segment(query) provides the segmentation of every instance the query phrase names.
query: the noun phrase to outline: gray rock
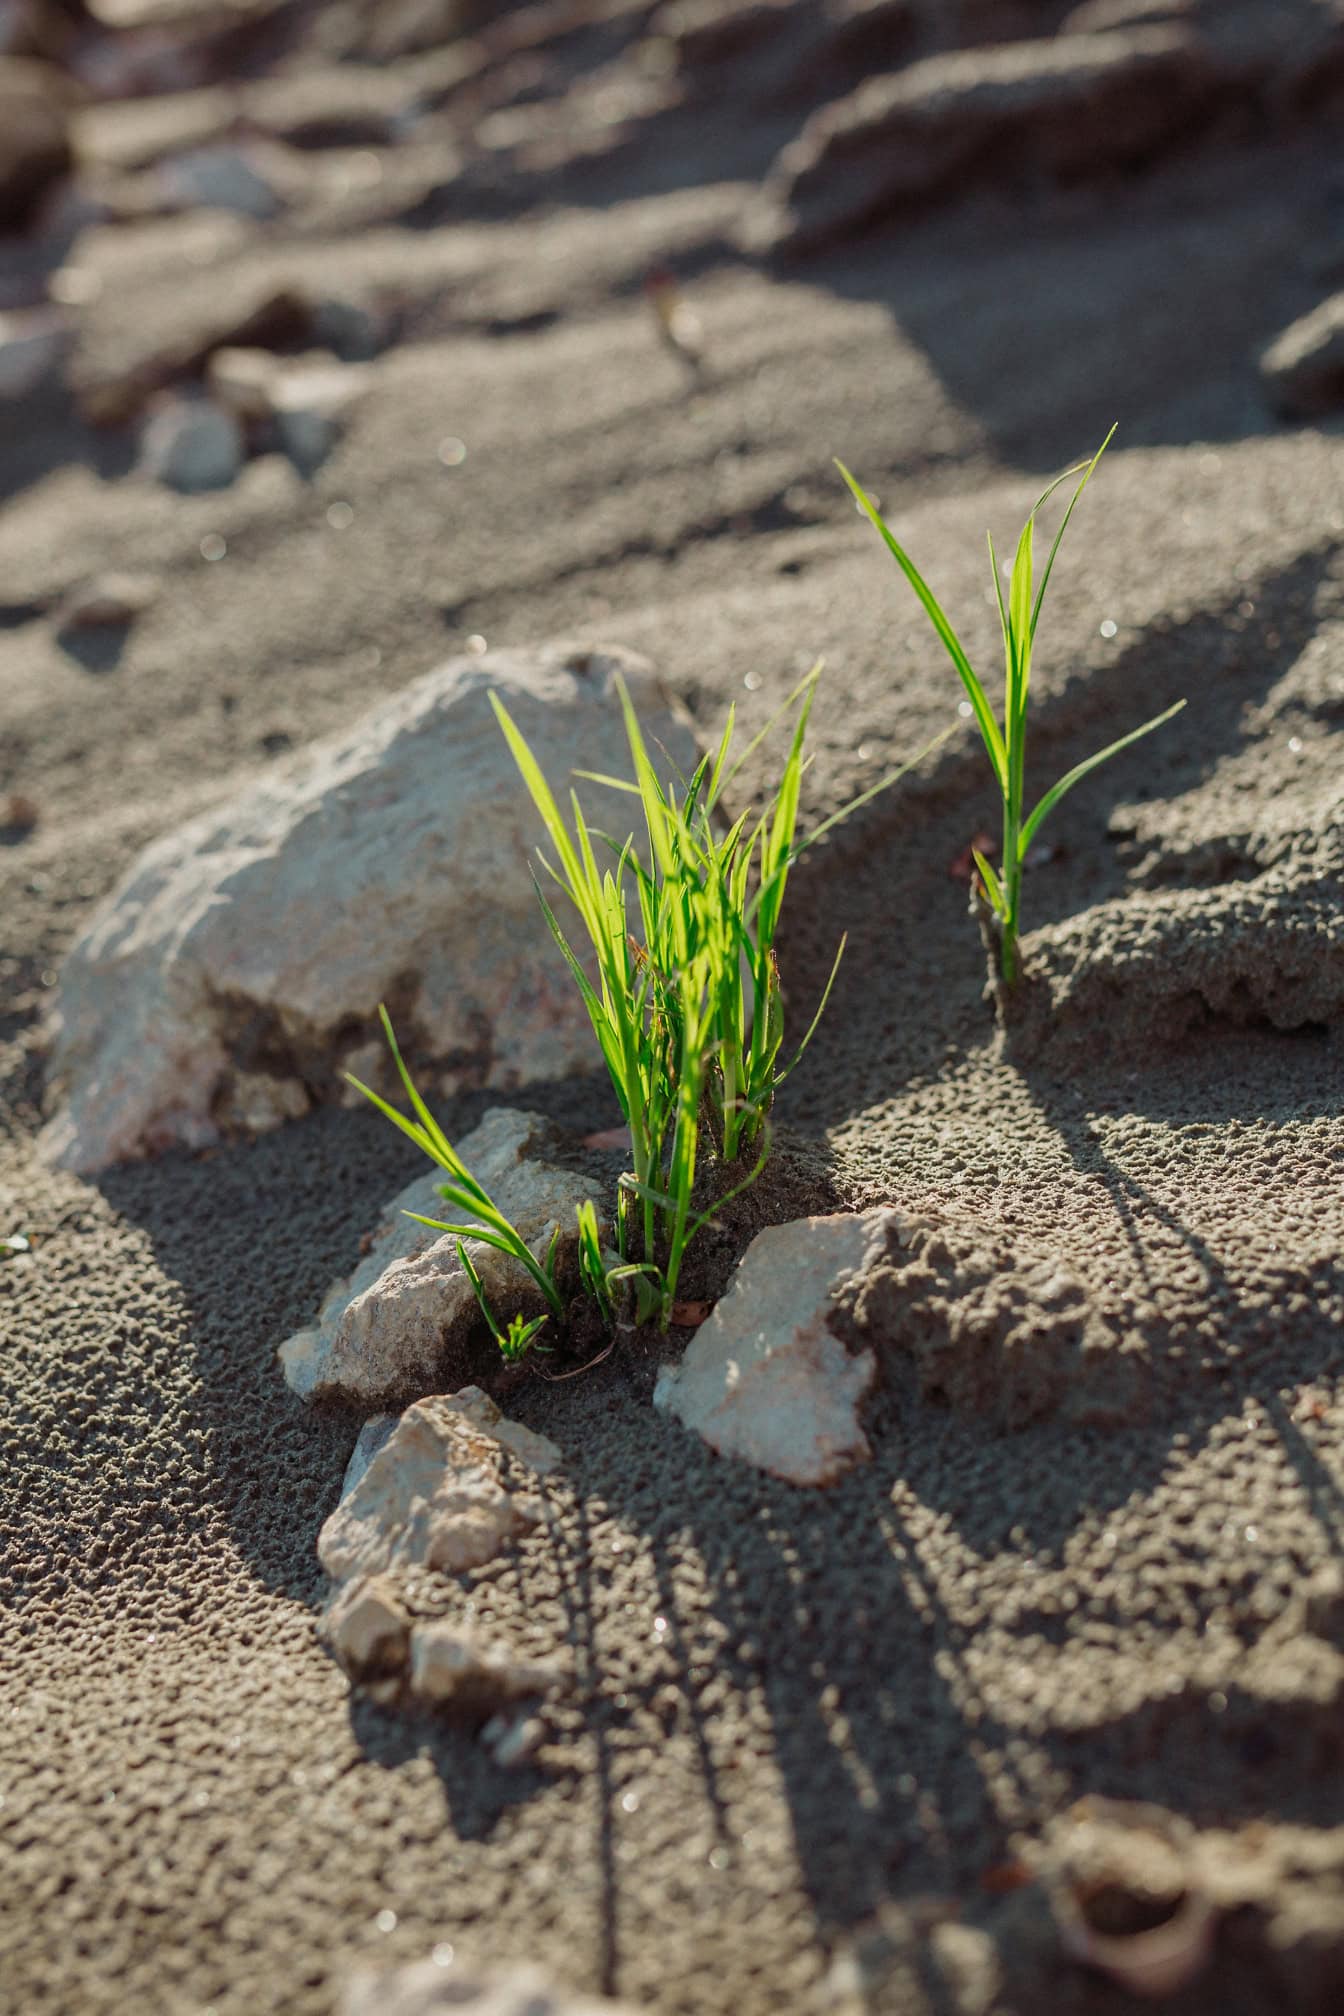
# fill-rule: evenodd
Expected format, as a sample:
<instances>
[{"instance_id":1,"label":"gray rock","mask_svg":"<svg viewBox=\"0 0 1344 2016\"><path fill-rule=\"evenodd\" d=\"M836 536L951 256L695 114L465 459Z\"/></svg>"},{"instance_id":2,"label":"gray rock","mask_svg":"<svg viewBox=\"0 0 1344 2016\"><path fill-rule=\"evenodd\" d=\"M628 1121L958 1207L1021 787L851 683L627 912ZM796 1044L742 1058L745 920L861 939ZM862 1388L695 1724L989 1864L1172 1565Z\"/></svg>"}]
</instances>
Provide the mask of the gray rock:
<instances>
[{"instance_id":1,"label":"gray rock","mask_svg":"<svg viewBox=\"0 0 1344 2016\"><path fill-rule=\"evenodd\" d=\"M1344 291L1326 298L1314 311L1290 325L1265 349L1260 360L1261 378L1276 410L1287 419L1303 420L1315 418L1344 408Z\"/></svg>"},{"instance_id":2,"label":"gray rock","mask_svg":"<svg viewBox=\"0 0 1344 2016\"><path fill-rule=\"evenodd\" d=\"M341 1499L346 1498L363 1477L373 1458L389 1439L400 1417L395 1413L384 1412L368 1418L359 1432L342 1480Z\"/></svg>"},{"instance_id":3,"label":"gray rock","mask_svg":"<svg viewBox=\"0 0 1344 2016\"><path fill-rule=\"evenodd\" d=\"M326 1636L344 1671L356 1679L402 1672L407 1662L411 1632L411 1620L392 1579L382 1576L359 1578L344 1587L323 1619Z\"/></svg>"},{"instance_id":4,"label":"gray rock","mask_svg":"<svg viewBox=\"0 0 1344 2016\"><path fill-rule=\"evenodd\" d=\"M548 1473L562 1458L554 1444L506 1418L480 1390L469 1387L458 1394L430 1396L407 1409L354 1486L323 1524L317 1550L325 1571L338 1583L423 1567L453 1574L482 1566L543 1516L542 1502L526 1487L530 1480Z\"/></svg>"},{"instance_id":5,"label":"gray rock","mask_svg":"<svg viewBox=\"0 0 1344 2016\"><path fill-rule=\"evenodd\" d=\"M168 199L183 206L224 210L260 220L272 219L282 207L282 198L261 165L255 150L233 145L221 144L196 148L161 163L157 171L158 180Z\"/></svg>"},{"instance_id":6,"label":"gray rock","mask_svg":"<svg viewBox=\"0 0 1344 2016\"><path fill-rule=\"evenodd\" d=\"M439 1086L512 1089L530 1078L559 1078L596 1061L591 1026L571 978L539 919L530 871L539 823L486 700L498 690L557 788L578 766L622 774L630 767L613 682L623 672L650 741L689 774L695 745L645 661L624 653L545 647L457 659L406 687L349 728L271 766L255 783L149 846L83 932L65 961L54 1028L53 1071L67 1102L44 1136L46 1152L65 1167L89 1171L177 1144L199 1148L228 1132L231 1091L240 1077L252 1080L242 1120L254 1128L277 1123L315 1097L341 1098L340 1066L356 1045L375 1035L377 1003L391 996L403 1041L418 1066L440 1059ZM600 788L590 787L592 817L611 817ZM265 1031L266 1071L256 1065L257 1030Z\"/></svg>"},{"instance_id":7,"label":"gray rock","mask_svg":"<svg viewBox=\"0 0 1344 2016\"><path fill-rule=\"evenodd\" d=\"M433 1960L392 1969L363 1969L351 1975L337 2008L337 2016L451 2016L556 2016L638 2016L631 2006L598 1996L576 1995L556 1988L545 1974L529 1966L499 1972L478 1972L456 1964L445 1954L445 1965Z\"/></svg>"},{"instance_id":8,"label":"gray rock","mask_svg":"<svg viewBox=\"0 0 1344 2016\"><path fill-rule=\"evenodd\" d=\"M341 437L351 413L371 382L368 366L318 361L301 363L278 373L272 385L270 407L280 445L302 471L309 472L321 465Z\"/></svg>"},{"instance_id":9,"label":"gray rock","mask_svg":"<svg viewBox=\"0 0 1344 2016\"><path fill-rule=\"evenodd\" d=\"M442 1220L448 1208L436 1188L441 1171L415 1180L389 1206L390 1218L353 1274L327 1291L316 1325L289 1338L279 1349L279 1359L290 1387L307 1399L338 1398L368 1406L450 1386L467 1375L466 1347L482 1326L476 1294L459 1257L455 1235L438 1233L405 1214L412 1212ZM542 1261L558 1230L557 1267L563 1280L576 1247L576 1208L594 1193L591 1181L541 1160L550 1128L540 1115L495 1108L458 1147L461 1158ZM502 1324L517 1310L536 1315L545 1307L535 1282L521 1265L492 1246L473 1240L467 1247L492 1309Z\"/></svg>"},{"instance_id":10,"label":"gray rock","mask_svg":"<svg viewBox=\"0 0 1344 2016\"><path fill-rule=\"evenodd\" d=\"M412 1694L423 1703L473 1720L498 1715L499 1711L517 1702L550 1696L563 1685L565 1674L551 1662L520 1659L505 1647L488 1643L446 1618L417 1623L411 1632L409 1682Z\"/></svg>"},{"instance_id":11,"label":"gray rock","mask_svg":"<svg viewBox=\"0 0 1344 2016\"><path fill-rule=\"evenodd\" d=\"M654 1406L674 1414L719 1454L737 1456L789 1482L812 1485L830 1483L872 1452L859 1421L859 1409L876 1373L871 1349L851 1355L827 1322L839 1291L882 1245L883 1213L823 1215L764 1230L752 1241L725 1296L696 1333L680 1366L663 1368L655 1389Z\"/></svg>"},{"instance_id":12,"label":"gray rock","mask_svg":"<svg viewBox=\"0 0 1344 2016\"><path fill-rule=\"evenodd\" d=\"M72 341L72 329L67 317L55 311L39 309L28 311L0 312L0 401L16 400L27 397L44 383L57 378Z\"/></svg>"},{"instance_id":13,"label":"gray rock","mask_svg":"<svg viewBox=\"0 0 1344 2016\"><path fill-rule=\"evenodd\" d=\"M236 418L207 399L172 399L151 416L143 431L141 445L142 470L171 488L191 494L226 488L237 478L244 458L244 439Z\"/></svg>"}]
</instances>

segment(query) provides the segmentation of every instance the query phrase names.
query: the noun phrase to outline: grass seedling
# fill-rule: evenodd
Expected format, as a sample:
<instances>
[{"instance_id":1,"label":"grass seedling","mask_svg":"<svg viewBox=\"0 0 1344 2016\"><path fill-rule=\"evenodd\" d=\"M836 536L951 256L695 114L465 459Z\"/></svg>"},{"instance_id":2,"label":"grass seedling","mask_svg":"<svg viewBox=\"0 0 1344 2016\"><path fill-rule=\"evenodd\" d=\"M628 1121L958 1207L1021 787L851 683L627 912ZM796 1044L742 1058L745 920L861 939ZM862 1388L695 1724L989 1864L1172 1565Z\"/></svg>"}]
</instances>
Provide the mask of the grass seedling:
<instances>
[{"instance_id":1,"label":"grass seedling","mask_svg":"<svg viewBox=\"0 0 1344 2016\"><path fill-rule=\"evenodd\" d=\"M440 1232L457 1235L460 1241L465 1237L479 1240L516 1259L534 1279L554 1317L563 1318L564 1304L553 1274L558 1231L544 1263L538 1261L521 1236L466 1167L434 1119L417 1090L404 1063L387 1010L380 1005L380 1018L402 1083L417 1118L411 1120L350 1073L346 1080L437 1164L448 1172L450 1180L437 1186L439 1194L460 1214L457 1220L445 1222L412 1212L404 1214ZM478 1300L486 1307L477 1285ZM476 1286L474 1271L467 1268Z\"/></svg>"},{"instance_id":2,"label":"grass seedling","mask_svg":"<svg viewBox=\"0 0 1344 2016\"><path fill-rule=\"evenodd\" d=\"M488 1300L479 1273L460 1238L457 1242L458 1257L471 1285L485 1321L506 1363L517 1364L525 1358L548 1319L545 1315L528 1320L518 1311L511 1317L506 1329L501 1329ZM536 1346L539 1351L546 1352L550 1347Z\"/></svg>"},{"instance_id":3,"label":"grass seedling","mask_svg":"<svg viewBox=\"0 0 1344 2016\"><path fill-rule=\"evenodd\" d=\"M837 465L856 502L883 539L919 599L965 688L1002 799L1003 831L1001 865L998 873L977 849L974 858L997 925L1000 978L1010 987L1018 980L1022 879L1031 846L1045 818L1070 789L1103 763L1173 717L1185 704L1184 699L1066 772L1024 818L1027 715L1032 653L1041 609L1059 546L1074 510L1115 431L1113 426L1093 458L1064 472L1042 493L1020 532L1006 603L992 537L989 550L1006 660L1004 719L1000 724L958 638L933 593L880 514L876 504L842 463ZM1053 493L1073 476L1080 476L1055 537L1033 600L1033 543L1037 516Z\"/></svg>"},{"instance_id":4,"label":"grass seedling","mask_svg":"<svg viewBox=\"0 0 1344 2016\"><path fill-rule=\"evenodd\" d=\"M792 1060L782 1065L783 1011L775 944L789 871L804 847L903 773L891 773L800 842L797 833L806 730L820 666L791 694L776 719L794 711L793 735L777 788L762 813L724 825L719 809L722 792L774 722L730 765L735 719L732 709L717 751L704 757L689 779L660 780L624 684L618 687L635 780L579 774L637 799L648 852L592 828L572 787L567 819L520 731L496 695L495 712L541 819L554 857L542 865L576 912L597 972L594 983L538 882L543 914L581 993L631 1137L633 1170L623 1179L618 1220L619 1277L631 1281L640 1311L670 1319L686 1248L711 1217L759 1176L769 1153L768 1119L777 1089L805 1051L829 996L834 968L814 1020ZM732 1187L696 1209L705 1133L725 1171L752 1164ZM640 1258L632 1259L631 1218L639 1234ZM600 1254L585 1268L585 1279L596 1283Z\"/></svg>"}]
</instances>

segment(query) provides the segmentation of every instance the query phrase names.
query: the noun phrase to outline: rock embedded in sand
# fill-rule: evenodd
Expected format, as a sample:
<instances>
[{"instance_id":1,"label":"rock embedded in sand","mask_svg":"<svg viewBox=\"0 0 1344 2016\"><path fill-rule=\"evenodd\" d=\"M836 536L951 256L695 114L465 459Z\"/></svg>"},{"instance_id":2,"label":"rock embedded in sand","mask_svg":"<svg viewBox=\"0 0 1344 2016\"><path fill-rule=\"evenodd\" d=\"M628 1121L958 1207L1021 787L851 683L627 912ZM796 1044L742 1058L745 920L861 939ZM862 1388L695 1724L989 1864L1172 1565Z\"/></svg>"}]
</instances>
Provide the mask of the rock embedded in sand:
<instances>
[{"instance_id":1,"label":"rock embedded in sand","mask_svg":"<svg viewBox=\"0 0 1344 2016\"><path fill-rule=\"evenodd\" d=\"M431 1396L409 1407L355 1484L324 1523L317 1545L323 1568L339 1584L424 1566L454 1575L483 1565L544 1516L541 1501L525 1487L530 1480L548 1474L563 1458L553 1443L505 1417L480 1389L467 1388L457 1394Z\"/></svg>"},{"instance_id":2,"label":"rock embedded in sand","mask_svg":"<svg viewBox=\"0 0 1344 2016\"><path fill-rule=\"evenodd\" d=\"M872 1350L851 1354L829 1324L840 1286L882 1248L884 1213L822 1215L766 1229L752 1241L727 1293L695 1335L680 1366L663 1368L655 1392L655 1406L673 1413L720 1454L739 1457L792 1483L829 1484L871 1453L858 1413L876 1372Z\"/></svg>"},{"instance_id":3,"label":"rock embedded in sand","mask_svg":"<svg viewBox=\"0 0 1344 2016\"><path fill-rule=\"evenodd\" d=\"M435 1187L442 1171L418 1179L391 1201L386 1221L353 1274L329 1289L314 1327L295 1334L279 1348L280 1361L290 1387L307 1399L342 1399L367 1407L451 1385L469 1375L468 1346L482 1326L477 1297L457 1252L458 1239L416 1221L407 1212L443 1220L449 1209ZM576 1209L595 1192L591 1181L543 1159L550 1126L540 1115L496 1108L458 1145L463 1161L543 1262L557 1231L556 1264L562 1280L577 1244ZM520 1262L477 1240L467 1244L488 1300L502 1322L516 1311L539 1315L546 1307L534 1281Z\"/></svg>"},{"instance_id":4,"label":"rock embedded in sand","mask_svg":"<svg viewBox=\"0 0 1344 2016\"><path fill-rule=\"evenodd\" d=\"M244 439L235 417L207 399L184 398L170 400L149 417L141 440L141 466L144 472L171 488L189 494L228 488L236 478L244 460Z\"/></svg>"},{"instance_id":5,"label":"rock embedded in sand","mask_svg":"<svg viewBox=\"0 0 1344 2016\"><path fill-rule=\"evenodd\" d=\"M44 63L17 58L0 58L0 238L22 230L31 222L42 201L70 170L72 162L67 85L57 69Z\"/></svg>"},{"instance_id":6,"label":"rock embedded in sand","mask_svg":"<svg viewBox=\"0 0 1344 2016\"><path fill-rule=\"evenodd\" d=\"M450 2016L556 2016L637 2016L631 2005L557 1989L546 1974L529 1966L480 1973L455 1964L430 1960L398 1968L361 1970L351 1975L337 2009L337 2016Z\"/></svg>"},{"instance_id":7,"label":"rock embedded in sand","mask_svg":"<svg viewBox=\"0 0 1344 2016\"><path fill-rule=\"evenodd\" d=\"M1276 410L1286 419L1305 420L1321 417L1344 407L1344 292L1338 292L1282 332L1261 354L1260 365L1261 378Z\"/></svg>"},{"instance_id":8,"label":"rock embedded in sand","mask_svg":"<svg viewBox=\"0 0 1344 2016\"><path fill-rule=\"evenodd\" d=\"M1217 99L1216 72L1199 44L1178 29L1160 27L982 47L927 58L887 76L869 78L852 95L817 111L779 157L766 184L774 241L782 250L802 253L874 224L907 207L1012 173L1072 180L1140 162L1187 131Z\"/></svg>"},{"instance_id":9,"label":"rock embedded in sand","mask_svg":"<svg viewBox=\"0 0 1344 2016\"><path fill-rule=\"evenodd\" d=\"M353 1677L361 1678L399 1672L407 1665L412 1622L392 1578L376 1575L357 1579L344 1587L332 1604L325 1619L325 1635L344 1670Z\"/></svg>"},{"instance_id":10,"label":"rock embedded in sand","mask_svg":"<svg viewBox=\"0 0 1344 2016\"><path fill-rule=\"evenodd\" d=\"M542 1699L557 1692L564 1683L565 1673L551 1662L522 1659L500 1644L488 1642L446 1618L418 1622L412 1630L410 1644L409 1685L412 1695L428 1705L473 1719L493 1717L516 1702Z\"/></svg>"},{"instance_id":11,"label":"rock embedded in sand","mask_svg":"<svg viewBox=\"0 0 1344 2016\"><path fill-rule=\"evenodd\" d=\"M624 675L650 743L689 775L695 743L646 662L627 653L547 646L455 659L400 691L347 729L275 764L254 783L148 847L76 941L63 967L51 1069L67 1102L44 1136L47 1154L67 1168L89 1171L174 1146L205 1147L226 1133L232 1088L246 1078L251 1126L277 1123L303 1104L341 1098L344 1060L375 1034L378 1002L391 1002L402 1041L418 1071L437 1063L441 1086L512 1088L531 1078L558 1078L593 1064L592 1030L578 993L539 917L530 871L539 823L487 701L498 690L557 789L577 767L622 774L630 763L614 683Z\"/></svg>"}]
</instances>

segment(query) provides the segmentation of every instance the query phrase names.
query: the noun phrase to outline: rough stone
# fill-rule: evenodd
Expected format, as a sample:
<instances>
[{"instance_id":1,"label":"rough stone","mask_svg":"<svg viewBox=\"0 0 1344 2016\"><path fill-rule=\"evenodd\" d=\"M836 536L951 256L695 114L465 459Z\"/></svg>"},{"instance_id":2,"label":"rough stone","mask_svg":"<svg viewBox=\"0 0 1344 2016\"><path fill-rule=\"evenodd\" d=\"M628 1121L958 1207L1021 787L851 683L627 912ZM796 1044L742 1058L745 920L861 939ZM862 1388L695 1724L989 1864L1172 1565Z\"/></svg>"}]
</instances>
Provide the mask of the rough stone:
<instances>
[{"instance_id":1,"label":"rough stone","mask_svg":"<svg viewBox=\"0 0 1344 2016\"><path fill-rule=\"evenodd\" d=\"M562 1459L559 1450L545 1439L503 1417L486 1395L471 1387L456 1395L433 1395L409 1407L355 1484L325 1522L318 1540L319 1559L335 1582L424 1567L457 1574L483 1565L543 1516L542 1502L519 1484L546 1474Z\"/></svg>"},{"instance_id":2,"label":"rough stone","mask_svg":"<svg viewBox=\"0 0 1344 2016\"><path fill-rule=\"evenodd\" d=\"M440 1234L405 1214L413 1212L442 1220L447 1208L437 1189L441 1171L418 1179L392 1200L389 1219L352 1275L329 1289L315 1324L281 1345L279 1355L288 1384L305 1398L338 1398L369 1406L450 1385L468 1375L466 1348L482 1325L476 1295L460 1259L455 1235ZM558 1230L556 1265L563 1280L576 1244L576 1210L594 1191L591 1181L542 1160L549 1129L541 1115L491 1108L478 1127L458 1145L462 1159L541 1260ZM467 1245L488 1300L502 1322L519 1309L534 1315L545 1307L534 1282L522 1265L492 1246L474 1240Z\"/></svg>"},{"instance_id":3,"label":"rough stone","mask_svg":"<svg viewBox=\"0 0 1344 2016\"><path fill-rule=\"evenodd\" d=\"M0 237L25 229L50 191L70 170L72 159L66 86L55 67L17 58L0 58Z\"/></svg>"},{"instance_id":4,"label":"rough stone","mask_svg":"<svg viewBox=\"0 0 1344 2016\"><path fill-rule=\"evenodd\" d=\"M401 1672L407 1662L412 1622L393 1581L385 1576L373 1576L357 1579L342 1590L325 1617L325 1631L333 1651L347 1673L356 1678Z\"/></svg>"},{"instance_id":5,"label":"rough stone","mask_svg":"<svg viewBox=\"0 0 1344 2016\"><path fill-rule=\"evenodd\" d=\"M0 312L0 400L14 400L27 397L45 382L57 378L71 343L72 333L67 317L55 311L39 309L31 311Z\"/></svg>"},{"instance_id":6,"label":"rough stone","mask_svg":"<svg viewBox=\"0 0 1344 2016\"><path fill-rule=\"evenodd\" d=\"M501 1645L490 1644L445 1618L417 1623L411 1632L409 1682L412 1694L425 1703L471 1719L493 1717L508 1704L552 1695L563 1685L565 1674L554 1663L521 1659Z\"/></svg>"},{"instance_id":7,"label":"rough stone","mask_svg":"<svg viewBox=\"0 0 1344 2016\"><path fill-rule=\"evenodd\" d=\"M765 1229L753 1240L726 1294L689 1345L681 1365L662 1369L655 1389L654 1406L673 1413L720 1454L736 1456L796 1484L828 1484L871 1453L858 1413L876 1372L870 1349L851 1355L827 1322L837 1293L847 1277L862 1270L871 1251L881 1249L882 1214L834 1214Z\"/></svg>"},{"instance_id":8,"label":"rough stone","mask_svg":"<svg viewBox=\"0 0 1344 2016\"><path fill-rule=\"evenodd\" d=\"M248 1097L253 1126L277 1123L302 1103L340 1098L343 1057L373 1034L379 1001L392 1000L401 1037L417 1069L437 1063L441 1086L511 1089L531 1078L558 1078L595 1063L591 1027L571 978L538 918L530 871L539 823L487 702L496 689L557 787L578 767L621 773L629 764L614 682L623 673L649 738L689 775L695 746L645 661L628 654L548 647L456 659L405 688L349 728L273 765L255 783L147 847L77 940L63 968L51 1065L68 1103L45 1133L46 1151L65 1167L89 1171L177 1144L200 1148L226 1132L230 1089L241 1073L272 1083L271 1101ZM339 905L316 892L342 890Z\"/></svg>"},{"instance_id":9,"label":"rough stone","mask_svg":"<svg viewBox=\"0 0 1344 2016\"><path fill-rule=\"evenodd\" d=\"M1285 329L1261 354L1260 369L1262 380L1276 410L1287 419L1304 420L1320 417L1344 407L1344 292L1338 292L1321 303L1317 308Z\"/></svg>"},{"instance_id":10,"label":"rough stone","mask_svg":"<svg viewBox=\"0 0 1344 2016\"><path fill-rule=\"evenodd\" d=\"M188 494L226 488L236 479L244 458L244 440L236 418L205 399L172 399L150 417L143 432L141 446L141 469L169 487Z\"/></svg>"},{"instance_id":11,"label":"rough stone","mask_svg":"<svg viewBox=\"0 0 1344 2016\"><path fill-rule=\"evenodd\" d=\"M363 1969L351 1975L337 2009L337 2016L450 2016L539 2016L637 2016L632 2006L600 1997L572 1994L556 1987L545 1974L531 1967L512 1968L503 1972L479 1972L431 1960L393 1969Z\"/></svg>"}]
</instances>

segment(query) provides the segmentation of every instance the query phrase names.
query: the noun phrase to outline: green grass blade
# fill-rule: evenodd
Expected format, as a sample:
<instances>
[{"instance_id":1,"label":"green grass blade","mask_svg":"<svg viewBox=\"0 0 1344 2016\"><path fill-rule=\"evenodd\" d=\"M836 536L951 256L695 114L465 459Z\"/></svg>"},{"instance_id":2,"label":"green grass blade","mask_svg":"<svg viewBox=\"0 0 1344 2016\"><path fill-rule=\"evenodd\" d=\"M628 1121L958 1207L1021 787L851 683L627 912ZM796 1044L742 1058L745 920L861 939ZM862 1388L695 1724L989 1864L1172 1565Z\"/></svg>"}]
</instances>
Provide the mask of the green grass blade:
<instances>
[{"instance_id":1,"label":"green grass blade","mask_svg":"<svg viewBox=\"0 0 1344 2016\"><path fill-rule=\"evenodd\" d=\"M1116 431L1117 423L1113 423L1097 452L1086 465L1077 465L1055 481L1038 501L1033 517L1055 488L1081 467L1084 472L1069 504L1053 541L1047 563L1042 576L1031 617L1030 636L1033 641L1046 591L1056 556L1074 509Z\"/></svg>"},{"instance_id":2,"label":"green grass blade","mask_svg":"<svg viewBox=\"0 0 1344 2016\"><path fill-rule=\"evenodd\" d=\"M912 561L899 544L872 502L842 462L836 464L861 509L867 516L900 566L954 664L965 689L1001 790L1007 788L1007 756L1003 737L983 689L957 636L933 594Z\"/></svg>"},{"instance_id":3,"label":"green grass blade","mask_svg":"<svg viewBox=\"0 0 1344 2016\"><path fill-rule=\"evenodd\" d=\"M1009 913L1006 899L997 875L989 861L978 849L971 848L974 861L992 905L997 914L1006 921Z\"/></svg>"},{"instance_id":4,"label":"green grass blade","mask_svg":"<svg viewBox=\"0 0 1344 2016\"><path fill-rule=\"evenodd\" d=\"M774 1083L777 1087L789 1076L799 1063L811 1040L824 1014L847 943L847 932L839 942L833 965L818 1006L804 1037L789 1064L774 1076Z\"/></svg>"},{"instance_id":5,"label":"green grass blade","mask_svg":"<svg viewBox=\"0 0 1344 2016\"><path fill-rule=\"evenodd\" d=\"M1110 758L1165 723L1182 710L1186 703L1183 698L1159 715L1074 767L1046 793L1023 826L1019 840L1019 860L1024 859L1034 837L1044 819L1064 795L1086 776Z\"/></svg>"},{"instance_id":6,"label":"green grass blade","mask_svg":"<svg viewBox=\"0 0 1344 2016\"><path fill-rule=\"evenodd\" d=\"M463 1242L460 1238L456 1248L460 1262L467 1275L484 1318L496 1343L502 1344L503 1336L486 1297L480 1277Z\"/></svg>"}]
</instances>

